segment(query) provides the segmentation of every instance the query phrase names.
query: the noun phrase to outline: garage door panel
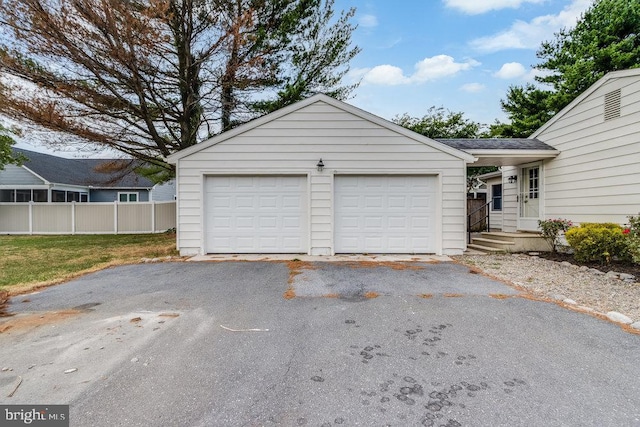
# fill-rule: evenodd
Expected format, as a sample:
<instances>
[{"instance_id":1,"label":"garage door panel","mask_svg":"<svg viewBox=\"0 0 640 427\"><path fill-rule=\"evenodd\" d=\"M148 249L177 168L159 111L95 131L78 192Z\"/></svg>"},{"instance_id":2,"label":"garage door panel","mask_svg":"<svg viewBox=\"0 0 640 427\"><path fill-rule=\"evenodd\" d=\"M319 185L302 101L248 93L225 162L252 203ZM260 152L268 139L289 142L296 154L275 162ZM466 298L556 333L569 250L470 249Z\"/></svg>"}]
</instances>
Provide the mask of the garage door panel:
<instances>
[{"instance_id":1,"label":"garage door panel","mask_svg":"<svg viewBox=\"0 0 640 427\"><path fill-rule=\"evenodd\" d=\"M335 181L335 252L340 253L424 253L435 252L435 231L432 226L435 215L434 201L436 192L436 177L429 176L336 176Z\"/></svg>"},{"instance_id":2,"label":"garage door panel","mask_svg":"<svg viewBox=\"0 0 640 427\"><path fill-rule=\"evenodd\" d=\"M308 227L306 178L302 176L293 176L219 177L206 177L205 188L205 252L210 253L294 253L307 252L307 233Z\"/></svg>"}]
</instances>

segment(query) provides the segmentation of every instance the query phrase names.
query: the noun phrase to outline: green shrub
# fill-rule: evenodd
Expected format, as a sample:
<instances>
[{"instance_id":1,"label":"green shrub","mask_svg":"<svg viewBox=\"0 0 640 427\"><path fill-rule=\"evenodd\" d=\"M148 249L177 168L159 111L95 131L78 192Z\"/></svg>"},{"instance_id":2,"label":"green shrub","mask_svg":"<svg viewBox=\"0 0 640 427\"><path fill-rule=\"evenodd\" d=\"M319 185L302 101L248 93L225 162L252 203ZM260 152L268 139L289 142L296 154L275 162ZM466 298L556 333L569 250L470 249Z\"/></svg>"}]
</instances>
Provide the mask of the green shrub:
<instances>
[{"instance_id":1,"label":"green shrub","mask_svg":"<svg viewBox=\"0 0 640 427\"><path fill-rule=\"evenodd\" d=\"M547 242L550 246L553 252L557 251L556 245L558 237L561 232L565 232L569 230L573 225L571 221L563 219L551 219L547 220L538 220L538 226L541 231L541 235Z\"/></svg>"},{"instance_id":2,"label":"green shrub","mask_svg":"<svg viewBox=\"0 0 640 427\"><path fill-rule=\"evenodd\" d=\"M572 228L566 232L565 236L568 242L574 250L576 260L583 262L597 261L601 263L608 263L614 258L621 260L627 261L631 259L631 254L627 237L623 232L624 228L617 224L609 223L583 223L578 227Z\"/></svg>"}]
</instances>

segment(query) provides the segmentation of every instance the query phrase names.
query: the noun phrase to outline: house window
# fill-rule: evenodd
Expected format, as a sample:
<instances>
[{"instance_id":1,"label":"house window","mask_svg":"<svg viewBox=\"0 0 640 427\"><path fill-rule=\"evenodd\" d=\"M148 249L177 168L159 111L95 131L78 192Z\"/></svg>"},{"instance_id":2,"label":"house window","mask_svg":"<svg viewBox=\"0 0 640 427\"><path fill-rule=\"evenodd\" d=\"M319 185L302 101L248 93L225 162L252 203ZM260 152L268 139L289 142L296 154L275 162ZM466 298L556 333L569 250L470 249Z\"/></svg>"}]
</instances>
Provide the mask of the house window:
<instances>
[{"instance_id":1,"label":"house window","mask_svg":"<svg viewBox=\"0 0 640 427\"><path fill-rule=\"evenodd\" d=\"M530 168L529 171L529 184L528 189L529 195L529 199L539 199L539 168Z\"/></svg>"},{"instance_id":2,"label":"house window","mask_svg":"<svg viewBox=\"0 0 640 427\"><path fill-rule=\"evenodd\" d=\"M67 192L66 199L67 202L79 202L80 200L80 193L78 192Z\"/></svg>"},{"instance_id":3,"label":"house window","mask_svg":"<svg viewBox=\"0 0 640 427\"><path fill-rule=\"evenodd\" d=\"M495 211L501 211L502 209L502 184L496 184L491 186L492 204L492 210Z\"/></svg>"},{"instance_id":4,"label":"house window","mask_svg":"<svg viewBox=\"0 0 640 427\"><path fill-rule=\"evenodd\" d=\"M32 200L35 202L48 202L48 191L46 190L33 190L33 195Z\"/></svg>"},{"instance_id":5,"label":"house window","mask_svg":"<svg viewBox=\"0 0 640 427\"><path fill-rule=\"evenodd\" d=\"M71 191L53 190L52 193L52 202L88 202L88 197L87 193L83 193L75 191Z\"/></svg>"},{"instance_id":6,"label":"house window","mask_svg":"<svg viewBox=\"0 0 640 427\"><path fill-rule=\"evenodd\" d=\"M0 190L0 202L22 203L35 202L48 202L48 190L17 189L12 189L10 190Z\"/></svg>"},{"instance_id":7,"label":"house window","mask_svg":"<svg viewBox=\"0 0 640 427\"><path fill-rule=\"evenodd\" d=\"M64 191L56 190L52 190L52 202L65 202L66 200L66 192Z\"/></svg>"},{"instance_id":8,"label":"house window","mask_svg":"<svg viewBox=\"0 0 640 427\"><path fill-rule=\"evenodd\" d=\"M14 190L0 190L0 202L14 202L15 200L15 195Z\"/></svg>"},{"instance_id":9,"label":"house window","mask_svg":"<svg viewBox=\"0 0 640 427\"><path fill-rule=\"evenodd\" d=\"M118 195L118 201L121 202L138 202L138 192L132 193L119 192Z\"/></svg>"}]
</instances>

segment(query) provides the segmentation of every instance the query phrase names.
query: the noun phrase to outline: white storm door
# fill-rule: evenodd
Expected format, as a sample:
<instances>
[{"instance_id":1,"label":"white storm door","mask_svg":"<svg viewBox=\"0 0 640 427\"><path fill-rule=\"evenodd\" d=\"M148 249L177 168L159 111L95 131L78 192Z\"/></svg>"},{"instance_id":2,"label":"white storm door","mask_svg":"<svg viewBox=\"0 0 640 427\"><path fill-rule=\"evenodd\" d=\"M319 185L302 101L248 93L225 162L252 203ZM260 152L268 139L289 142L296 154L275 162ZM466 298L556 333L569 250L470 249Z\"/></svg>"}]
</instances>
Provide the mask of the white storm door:
<instances>
[{"instance_id":1,"label":"white storm door","mask_svg":"<svg viewBox=\"0 0 640 427\"><path fill-rule=\"evenodd\" d=\"M335 176L335 253L434 253L436 246L435 222L436 176L344 176Z\"/></svg>"},{"instance_id":2,"label":"white storm door","mask_svg":"<svg viewBox=\"0 0 640 427\"><path fill-rule=\"evenodd\" d=\"M538 231L538 222L541 218L542 192L542 183L541 168L539 164L534 166L526 167L521 168L520 178L519 176L520 184L519 203L518 230L529 231Z\"/></svg>"},{"instance_id":3,"label":"white storm door","mask_svg":"<svg viewBox=\"0 0 640 427\"><path fill-rule=\"evenodd\" d=\"M306 253L308 245L307 210L307 191L306 176L206 176L205 188L205 253Z\"/></svg>"}]
</instances>

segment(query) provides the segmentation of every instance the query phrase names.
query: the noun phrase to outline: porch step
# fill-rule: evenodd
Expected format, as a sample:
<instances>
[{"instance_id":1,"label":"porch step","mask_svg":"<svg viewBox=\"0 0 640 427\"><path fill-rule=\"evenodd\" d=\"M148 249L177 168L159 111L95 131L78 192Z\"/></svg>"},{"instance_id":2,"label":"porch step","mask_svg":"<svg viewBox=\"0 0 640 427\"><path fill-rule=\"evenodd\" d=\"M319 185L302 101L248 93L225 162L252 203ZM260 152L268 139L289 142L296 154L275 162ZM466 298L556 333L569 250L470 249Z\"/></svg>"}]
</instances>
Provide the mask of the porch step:
<instances>
[{"instance_id":1,"label":"porch step","mask_svg":"<svg viewBox=\"0 0 640 427\"><path fill-rule=\"evenodd\" d=\"M550 249L547 243L539 234L535 233L517 232L513 233L503 232L482 232L478 237L473 237L471 243L468 247L488 253L513 252L542 251L549 251Z\"/></svg>"},{"instance_id":2,"label":"porch step","mask_svg":"<svg viewBox=\"0 0 640 427\"><path fill-rule=\"evenodd\" d=\"M477 237L472 239L472 243L476 243L484 246L498 248L503 250L507 249L503 246L511 246L516 245L514 241L503 240L493 239L482 237Z\"/></svg>"},{"instance_id":3,"label":"porch step","mask_svg":"<svg viewBox=\"0 0 640 427\"><path fill-rule=\"evenodd\" d=\"M472 243L467 245L467 248L477 251L485 253L502 253L506 252L506 250L501 248L492 247L480 245L478 244Z\"/></svg>"}]
</instances>

